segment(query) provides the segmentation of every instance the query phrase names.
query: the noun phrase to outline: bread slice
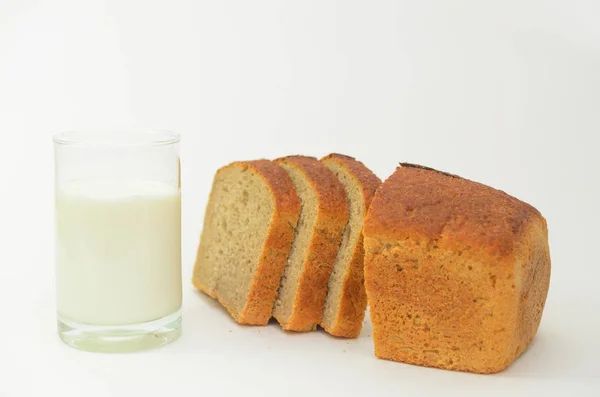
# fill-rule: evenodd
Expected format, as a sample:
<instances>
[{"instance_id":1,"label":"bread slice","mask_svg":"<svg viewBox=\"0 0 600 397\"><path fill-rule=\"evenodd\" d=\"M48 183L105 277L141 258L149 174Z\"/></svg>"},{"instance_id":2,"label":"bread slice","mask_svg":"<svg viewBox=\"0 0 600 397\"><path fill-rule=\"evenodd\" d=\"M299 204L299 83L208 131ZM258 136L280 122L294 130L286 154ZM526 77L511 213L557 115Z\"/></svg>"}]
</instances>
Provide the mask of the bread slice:
<instances>
[{"instance_id":1,"label":"bread slice","mask_svg":"<svg viewBox=\"0 0 600 397\"><path fill-rule=\"evenodd\" d=\"M231 314L236 321L243 324L264 325L269 321L283 269L290 251L300 210L300 203L291 179L281 167L268 160L258 160L233 163L218 170L215 176L206 211L204 224L193 274L193 284L199 289L220 302Z\"/></svg>"},{"instance_id":2,"label":"bread slice","mask_svg":"<svg viewBox=\"0 0 600 397\"><path fill-rule=\"evenodd\" d=\"M320 160L335 174L344 187L349 205L349 221L344 230L340 249L337 255L328 284L328 290L325 301L322 319L320 324L328 333L339 337L356 338L360 334L367 304L364 282L363 263L364 255L362 229L366 213L375 192L382 181L362 163L351 157L338 154L331 154Z\"/></svg>"},{"instance_id":3,"label":"bread slice","mask_svg":"<svg viewBox=\"0 0 600 397\"><path fill-rule=\"evenodd\" d=\"M291 156L274 160L289 174L300 198L301 210L293 244L281 281L276 301L273 310L273 315L284 329L292 331L308 331L316 329L316 324L320 323L327 288L327 284L340 243L343 230L348 220L348 205L343 186L333 173L315 158L300 156Z\"/></svg>"},{"instance_id":4,"label":"bread slice","mask_svg":"<svg viewBox=\"0 0 600 397\"><path fill-rule=\"evenodd\" d=\"M365 271L366 289L373 327L375 353L377 357L414 364L479 373L498 373L512 363L527 347L538 329L549 286L550 262L546 221L535 208L501 191L452 175L421 167L403 164L377 190L365 220Z\"/></svg>"}]
</instances>

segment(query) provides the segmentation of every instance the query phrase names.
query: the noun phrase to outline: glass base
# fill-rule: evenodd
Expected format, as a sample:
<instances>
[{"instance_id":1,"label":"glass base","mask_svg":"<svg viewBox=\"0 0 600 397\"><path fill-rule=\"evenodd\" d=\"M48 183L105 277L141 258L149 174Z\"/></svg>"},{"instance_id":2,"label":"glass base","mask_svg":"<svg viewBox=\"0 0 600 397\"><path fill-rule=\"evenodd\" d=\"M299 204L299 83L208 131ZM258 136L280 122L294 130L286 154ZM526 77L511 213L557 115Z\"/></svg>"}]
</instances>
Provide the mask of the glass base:
<instances>
[{"instance_id":1,"label":"glass base","mask_svg":"<svg viewBox=\"0 0 600 397\"><path fill-rule=\"evenodd\" d=\"M58 333L63 342L72 347L82 350L97 352L130 352L148 349L167 344L177 339L181 333L181 311L172 314L157 320L145 323L121 326L97 326L78 323L58 317Z\"/></svg>"}]
</instances>

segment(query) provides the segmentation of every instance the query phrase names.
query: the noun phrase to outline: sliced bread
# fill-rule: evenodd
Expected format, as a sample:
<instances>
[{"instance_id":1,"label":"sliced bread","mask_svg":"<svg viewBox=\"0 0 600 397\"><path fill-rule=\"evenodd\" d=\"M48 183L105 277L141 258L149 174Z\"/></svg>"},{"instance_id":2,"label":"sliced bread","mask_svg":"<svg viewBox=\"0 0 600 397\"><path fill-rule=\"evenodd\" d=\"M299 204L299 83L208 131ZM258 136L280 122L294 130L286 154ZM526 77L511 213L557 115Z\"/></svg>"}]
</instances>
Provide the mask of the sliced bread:
<instances>
[{"instance_id":1,"label":"sliced bread","mask_svg":"<svg viewBox=\"0 0 600 397\"><path fill-rule=\"evenodd\" d=\"M293 244L282 278L273 310L273 315L284 329L292 331L308 331L316 329L316 325L320 322L327 289L327 285L339 247L343 230L348 220L348 205L345 192L341 183L329 169L315 158L300 156L291 156L274 160L290 175L300 199L301 210Z\"/></svg>"},{"instance_id":2,"label":"sliced bread","mask_svg":"<svg viewBox=\"0 0 600 397\"><path fill-rule=\"evenodd\" d=\"M205 215L204 224L193 273L193 284L199 289L220 302L240 324L264 325L269 321L283 269L287 261L300 211L300 203L291 179L281 167L267 159L233 163L218 170L215 176Z\"/></svg>"},{"instance_id":3,"label":"sliced bread","mask_svg":"<svg viewBox=\"0 0 600 397\"><path fill-rule=\"evenodd\" d=\"M525 351L538 329L548 291L550 276L550 259L546 221L535 208L499 190L452 175L403 163L378 189L367 213L364 229L366 289L372 322L375 355L380 358L433 367L479 373L493 373L503 370Z\"/></svg>"},{"instance_id":4,"label":"sliced bread","mask_svg":"<svg viewBox=\"0 0 600 397\"><path fill-rule=\"evenodd\" d=\"M331 154L320 160L335 174L344 187L349 205L349 221L344 231L340 248L333 266L333 270L328 283L328 290L325 301L322 319L320 325L330 334L340 337L356 338L360 334L367 304L364 282L364 276L363 267L364 255L362 229L366 213L375 192L382 181L362 163L351 157L338 154Z\"/></svg>"}]
</instances>

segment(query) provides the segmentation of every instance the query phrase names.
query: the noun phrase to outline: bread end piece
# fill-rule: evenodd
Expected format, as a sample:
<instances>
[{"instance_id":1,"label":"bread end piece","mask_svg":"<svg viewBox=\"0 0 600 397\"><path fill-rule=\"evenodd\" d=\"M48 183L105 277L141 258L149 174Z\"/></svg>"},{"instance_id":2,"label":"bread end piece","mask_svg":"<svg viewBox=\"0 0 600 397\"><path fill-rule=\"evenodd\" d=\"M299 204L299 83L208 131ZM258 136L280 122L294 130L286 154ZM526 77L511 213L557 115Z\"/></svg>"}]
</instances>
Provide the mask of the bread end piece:
<instances>
[{"instance_id":1,"label":"bread end piece","mask_svg":"<svg viewBox=\"0 0 600 397\"><path fill-rule=\"evenodd\" d=\"M481 184L429 169L411 166L398 168L381 186L376 193L365 221L365 280L372 322L376 357L425 366L479 373L496 373L508 367L526 348L537 332L549 287L550 263L546 221L536 209L502 192Z\"/></svg>"}]
</instances>

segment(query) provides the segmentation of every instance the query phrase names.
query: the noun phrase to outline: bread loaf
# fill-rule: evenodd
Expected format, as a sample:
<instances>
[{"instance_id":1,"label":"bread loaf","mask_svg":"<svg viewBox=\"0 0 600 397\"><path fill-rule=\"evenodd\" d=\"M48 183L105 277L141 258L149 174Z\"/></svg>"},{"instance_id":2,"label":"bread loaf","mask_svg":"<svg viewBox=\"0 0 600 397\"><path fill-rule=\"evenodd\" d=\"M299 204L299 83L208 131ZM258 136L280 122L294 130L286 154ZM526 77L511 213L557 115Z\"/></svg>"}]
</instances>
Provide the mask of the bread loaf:
<instances>
[{"instance_id":1,"label":"bread loaf","mask_svg":"<svg viewBox=\"0 0 600 397\"><path fill-rule=\"evenodd\" d=\"M550 262L546 221L535 208L501 191L455 176L417 166L402 165L377 190L365 220L365 281L372 322L376 357L414 364L479 373L493 373L505 369L526 349L538 329L549 286Z\"/></svg>"},{"instance_id":2,"label":"bread loaf","mask_svg":"<svg viewBox=\"0 0 600 397\"><path fill-rule=\"evenodd\" d=\"M343 230L348 220L348 205L343 186L330 170L315 158L300 156L291 156L274 160L289 174L299 196L301 204L301 210L293 244L281 281L273 311L273 315L284 329L292 331L307 331L314 330L321 319L328 282L340 243Z\"/></svg>"},{"instance_id":3,"label":"bread loaf","mask_svg":"<svg viewBox=\"0 0 600 397\"><path fill-rule=\"evenodd\" d=\"M300 212L300 203L291 179L281 167L268 160L258 160L234 163L219 169L215 176L205 215L204 224L193 274L193 283L196 287L217 300L228 310L236 321L245 324L264 325L269 321L281 276L289 254L294 235L294 231Z\"/></svg>"},{"instance_id":4,"label":"bread loaf","mask_svg":"<svg viewBox=\"0 0 600 397\"><path fill-rule=\"evenodd\" d=\"M333 266L333 270L328 283L328 289L325 301L322 319L320 325L330 334L340 337L357 338L360 333L367 303L364 285L363 263L364 255L362 230L365 216L375 191L381 182L364 164L351 157L338 154L332 154L320 160L335 174L344 187L349 205L349 221L344 231L340 248Z\"/></svg>"}]
</instances>

